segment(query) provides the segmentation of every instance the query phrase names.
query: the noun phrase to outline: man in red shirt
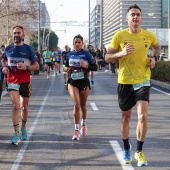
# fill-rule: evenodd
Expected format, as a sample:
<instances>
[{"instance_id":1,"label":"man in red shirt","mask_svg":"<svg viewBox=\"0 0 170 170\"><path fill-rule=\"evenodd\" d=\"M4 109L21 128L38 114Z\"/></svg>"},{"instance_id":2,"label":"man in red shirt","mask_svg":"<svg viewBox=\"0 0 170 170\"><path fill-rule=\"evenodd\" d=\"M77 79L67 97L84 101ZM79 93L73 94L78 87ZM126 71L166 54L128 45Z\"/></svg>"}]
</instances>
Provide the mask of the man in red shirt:
<instances>
[{"instance_id":1,"label":"man in red shirt","mask_svg":"<svg viewBox=\"0 0 170 170\"><path fill-rule=\"evenodd\" d=\"M2 62L3 66L2 72L7 75L7 92L8 90L13 105L12 112L12 119L15 132L15 134L11 141L11 143L17 145L20 140L20 139L25 140L27 139L26 126L26 124L28 116L28 108L29 98L31 94L30 72L31 71L37 70L40 68L39 67L35 53L30 46L24 43L23 40L25 36L23 27L21 26L15 26L13 29L13 39L14 43L6 47L5 52L4 50ZM21 114L22 122L21 131L21 135L20 137L19 122L19 110L21 107ZM20 98L20 102L19 104L19 100Z\"/></svg>"}]
</instances>

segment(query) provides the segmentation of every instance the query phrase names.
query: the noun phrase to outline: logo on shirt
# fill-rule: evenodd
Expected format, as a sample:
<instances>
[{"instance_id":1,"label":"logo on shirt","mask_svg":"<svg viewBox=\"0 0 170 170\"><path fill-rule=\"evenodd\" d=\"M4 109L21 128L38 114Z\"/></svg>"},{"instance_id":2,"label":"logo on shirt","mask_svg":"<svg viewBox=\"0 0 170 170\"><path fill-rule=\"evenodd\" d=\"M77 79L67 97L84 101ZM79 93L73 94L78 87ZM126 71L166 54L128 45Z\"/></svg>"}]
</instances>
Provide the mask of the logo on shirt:
<instances>
[{"instance_id":1,"label":"logo on shirt","mask_svg":"<svg viewBox=\"0 0 170 170\"><path fill-rule=\"evenodd\" d=\"M22 52L18 52L22 55L26 55L26 53Z\"/></svg>"}]
</instances>

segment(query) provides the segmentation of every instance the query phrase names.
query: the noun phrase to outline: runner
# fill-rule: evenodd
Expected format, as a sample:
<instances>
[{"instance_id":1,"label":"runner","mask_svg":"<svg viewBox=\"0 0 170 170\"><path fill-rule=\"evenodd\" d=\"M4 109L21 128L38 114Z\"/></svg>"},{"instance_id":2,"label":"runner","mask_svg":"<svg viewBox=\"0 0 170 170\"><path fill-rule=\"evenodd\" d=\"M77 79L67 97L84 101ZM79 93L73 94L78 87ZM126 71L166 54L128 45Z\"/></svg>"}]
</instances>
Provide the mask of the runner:
<instances>
[{"instance_id":1,"label":"runner","mask_svg":"<svg viewBox=\"0 0 170 170\"><path fill-rule=\"evenodd\" d=\"M9 93L12 103L13 106L12 111L12 118L15 134L11 141L11 143L17 145L21 138L22 140L26 140L27 138L26 128L26 124L28 116L28 108L29 98L31 94L30 72L31 71L37 70L40 68L39 67L35 53L30 46L26 44L22 41L25 37L24 30L22 26L17 26L13 27L13 37L14 43L6 47L5 51L4 52L2 61L3 67L3 68L2 72L7 75L7 84L8 82L7 90ZM21 131L21 135L20 137L19 122L19 110L21 107L21 114L22 122Z\"/></svg>"},{"instance_id":2,"label":"runner","mask_svg":"<svg viewBox=\"0 0 170 170\"><path fill-rule=\"evenodd\" d=\"M82 50L83 44L83 37L80 35L78 35L74 37L73 42L74 50L72 51L67 54L67 61L66 66L64 70L69 72L68 87L68 91L73 101L74 105L73 115L74 119L75 127L74 136L73 134L72 140L79 140L80 134L81 132L81 135L86 135L87 131L86 121L87 111L86 104L90 88L90 83L88 77L89 70L90 71L97 71L97 66L93 57L89 52L83 49ZM81 129L79 134L79 131L80 111L80 108L82 112Z\"/></svg>"},{"instance_id":3,"label":"runner","mask_svg":"<svg viewBox=\"0 0 170 170\"><path fill-rule=\"evenodd\" d=\"M67 72L64 71L65 66L66 68L66 63L67 59L66 61L66 56L70 51L70 49L68 45L65 46L65 51L62 52L63 68L63 70L65 85L67 90L67 84L68 76Z\"/></svg>"},{"instance_id":4,"label":"runner","mask_svg":"<svg viewBox=\"0 0 170 170\"><path fill-rule=\"evenodd\" d=\"M115 33L112 39L105 58L106 62L110 62L119 61L118 86L117 90L118 94L118 100L119 106L122 112L121 125L120 125L124 147L124 151L123 160L125 164L130 164L132 160L131 155L131 146L129 141L130 129L130 122L132 114L132 108L136 105L138 117L137 121L136 134L137 137L136 142L136 146L135 159L137 159L137 166L144 166L148 164L145 156L143 150L143 146L145 139L148 127L148 110L150 94L150 86L151 71L150 69L155 67L156 60L160 53L160 45L156 38L155 34L147 30L141 28L142 16L142 11L138 5L134 4L128 8L126 16L126 20L128 23L128 27ZM148 59L147 55L150 47L151 46L153 50L153 57Z\"/></svg>"},{"instance_id":5,"label":"runner","mask_svg":"<svg viewBox=\"0 0 170 170\"><path fill-rule=\"evenodd\" d=\"M1 97L3 88L2 77L2 60L1 62L2 58L2 55L3 53L1 49L0 50L0 106L1 104Z\"/></svg>"},{"instance_id":6,"label":"runner","mask_svg":"<svg viewBox=\"0 0 170 170\"><path fill-rule=\"evenodd\" d=\"M53 52L49 51L49 47L46 47L46 51L43 52L43 55L45 63L45 68L47 72L47 79L49 79L50 71L51 64L52 58L52 53Z\"/></svg>"},{"instance_id":7,"label":"runner","mask_svg":"<svg viewBox=\"0 0 170 170\"><path fill-rule=\"evenodd\" d=\"M60 73L60 63L62 55L61 52L57 46L56 49L55 47L53 54L54 52L55 64L55 75L59 75Z\"/></svg>"},{"instance_id":8,"label":"runner","mask_svg":"<svg viewBox=\"0 0 170 170\"><path fill-rule=\"evenodd\" d=\"M96 62L96 52L94 50L92 45L88 45L88 50L92 55ZM91 78L91 84L94 85L94 72L92 71L90 72Z\"/></svg>"}]
</instances>

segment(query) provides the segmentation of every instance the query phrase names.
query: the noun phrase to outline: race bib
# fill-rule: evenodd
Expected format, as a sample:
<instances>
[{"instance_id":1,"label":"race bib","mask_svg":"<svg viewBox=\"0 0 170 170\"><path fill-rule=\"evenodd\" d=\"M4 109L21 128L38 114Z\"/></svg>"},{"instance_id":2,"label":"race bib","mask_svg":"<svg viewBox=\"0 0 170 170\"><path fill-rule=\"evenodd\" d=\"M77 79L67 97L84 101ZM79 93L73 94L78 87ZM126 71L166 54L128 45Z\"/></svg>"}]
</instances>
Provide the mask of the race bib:
<instances>
[{"instance_id":1,"label":"race bib","mask_svg":"<svg viewBox=\"0 0 170 170\"><path fill-rule=\"evenodd\" d=\"M75 71L71 73L71 77L73 80L77 80L85 78L84 77L84 72L82 71Z\"/></svg>"},{"instance_id":2,"label":"race bib","mask_svg":"<svg viewBox=\"0 0 170 170\"><path fill-rule=\"evenodd\" d=\"M51 62L51 58L46 58L45 61L46 63Z\"/></svg>"},{"instance_id":3,"label":"race bib","mask_svg":"<svg viewBox=\"0 0 170 170\"><path fill-rule=\"evenodd\" d=\"M11 89L19 91L20 85L19 84L15 84L9 83L8 85L8 89Z\"/></svg>"},{"instance_id":4,"label":"race bib","mask_svg":"<svg viewBox=\"0 0 170 170\"><path fill-rule=\"evenodd\" d=\"M148 80L146 81L138 84L134 84L133 87L134 90L137 90L144 86L150 86L150 81Z\"/></svg>"}]
</instances>

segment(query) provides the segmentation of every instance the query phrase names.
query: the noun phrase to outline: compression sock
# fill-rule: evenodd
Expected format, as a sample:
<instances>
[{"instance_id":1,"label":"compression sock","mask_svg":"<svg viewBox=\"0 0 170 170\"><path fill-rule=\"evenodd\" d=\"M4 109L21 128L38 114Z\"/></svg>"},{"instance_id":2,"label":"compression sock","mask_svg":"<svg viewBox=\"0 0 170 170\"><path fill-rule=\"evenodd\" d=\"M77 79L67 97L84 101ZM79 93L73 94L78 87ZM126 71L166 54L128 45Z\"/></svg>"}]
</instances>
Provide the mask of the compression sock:
<instances>
[{"instance_id":1,"label":"compression sock","mask_svg":"<svg viewBox=\"0 0 170 170\"><path fill-rule=\"evenodd\" d=\"M124 146L124 150L126 150L130 149L129 138L125 139L123 139Z\"/></svg>"},{"instance_id":2,"label":"compression sock","mask_svg":"<svg viewBox=\"0 0 170 170\"><path fill-rule=\"evenodd\" d=\"M144 141L138 141L137 139L137 149L136 147L137 152L143 151L142 150L142 149Z\"/></svg>"}]
</instances>

